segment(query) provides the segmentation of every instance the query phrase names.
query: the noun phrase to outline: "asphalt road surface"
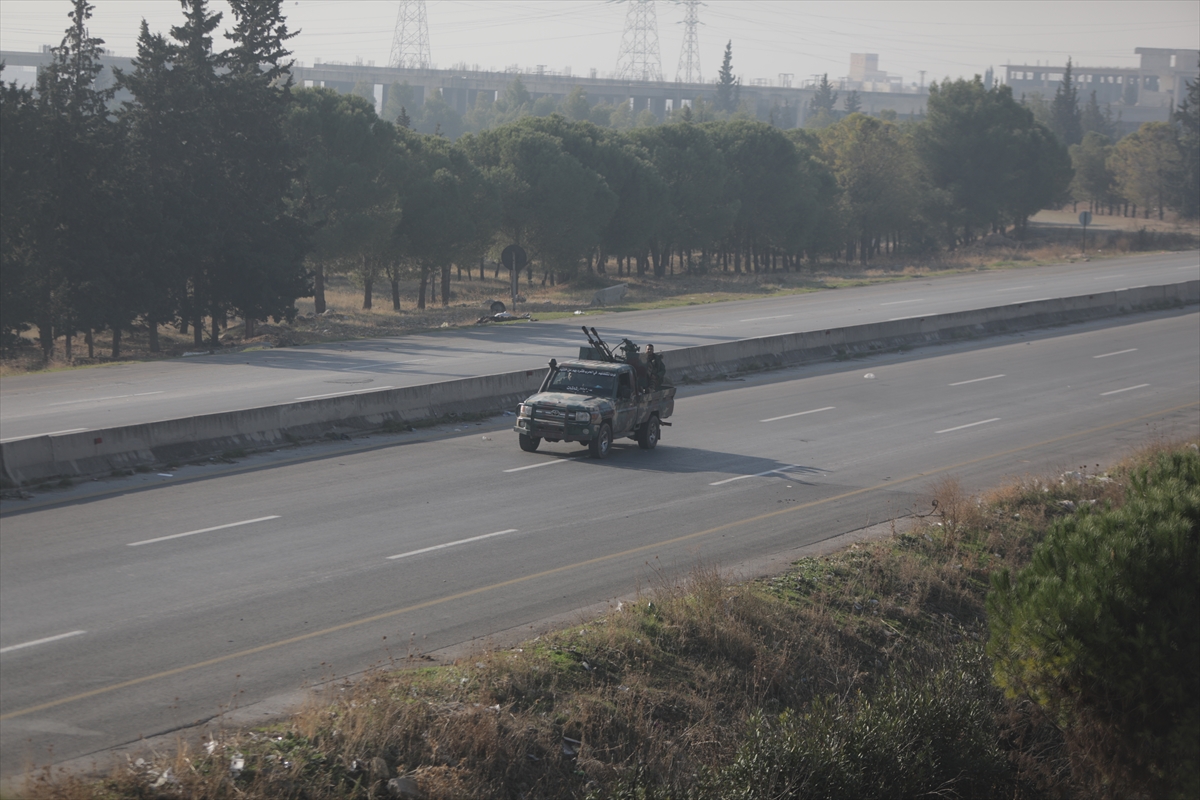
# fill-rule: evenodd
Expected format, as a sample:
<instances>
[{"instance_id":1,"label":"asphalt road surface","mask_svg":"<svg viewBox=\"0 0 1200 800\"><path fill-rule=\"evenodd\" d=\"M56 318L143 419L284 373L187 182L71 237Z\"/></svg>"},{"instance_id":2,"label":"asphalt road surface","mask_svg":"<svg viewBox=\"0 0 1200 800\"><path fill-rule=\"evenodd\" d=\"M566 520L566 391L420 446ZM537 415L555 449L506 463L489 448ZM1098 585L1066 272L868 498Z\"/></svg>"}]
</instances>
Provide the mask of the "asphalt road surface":
<instances>
[{"instance_id":1,"label":"asphalt road surface","mask_svg":"<svg viewBox=\"0 0 1200 800\"><path fill-rule=\"evenodd\" d=\"M1092 468L1153 436L1196 436L1200 430L1200 313L1176 312L807 367L681 389L674 416L659 448L648 452L623 439L607 461L590 460L578 445L548 444L532 455L518 450L515 433L495 422L430 441L372 436L375 449L319 451L306 460L177 482L143 490L117 482L106 496L28 511L6 504L0 552L0 774L11 777L25 766L96 755L120 744L173 730L377 664L531 630L538 622L644 589L704 564L729 569L929 506L929 487L942 476L955 476L969 489L998 485L1010 476Z\"/></svg>"},{"instance_id":2,"label":"asphalt road surface","mask_svg":"<svg viewBox=\"0 0 1200 800\"><path fill-rule=\"evenodd\" d=\"M775 298L651 311L586 316L555 321L461 329L395 338L176 359L164 362L118 365L40 375L6 377L0 380L0 440L113 427L540 367L551 357L575 356L582 341L579 324L594 326L612 343L625 335L641 344L652 341L660 351L745 338L881 321L1200 278L1200 252L1149 255L1047 267L991 271Z\"/></svg>"}]
</instances>

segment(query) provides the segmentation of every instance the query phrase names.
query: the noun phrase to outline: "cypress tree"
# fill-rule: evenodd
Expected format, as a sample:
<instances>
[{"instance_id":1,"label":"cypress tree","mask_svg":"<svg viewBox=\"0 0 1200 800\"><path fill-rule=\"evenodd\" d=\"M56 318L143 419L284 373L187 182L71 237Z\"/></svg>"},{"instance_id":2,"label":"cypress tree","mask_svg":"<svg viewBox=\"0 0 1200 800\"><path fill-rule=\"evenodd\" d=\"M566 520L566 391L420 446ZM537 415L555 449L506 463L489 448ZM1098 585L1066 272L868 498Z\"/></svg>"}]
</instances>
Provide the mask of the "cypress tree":
<instances>
[{"instance_id":1,"label":"cypress tree","mask_svg":"<svg viewBox=\"0 0 1200 800\"><path fill-rule=\"evenodd\" d=\"M1051 128L1060 141L1066 146L1081 143L1083 130L1078 100L1078 90L1074 83L1072 73L1072 62L1069 58L1060 84L1057 88L1051 105L1050 114Z\"/></svg>"}]
</instances>

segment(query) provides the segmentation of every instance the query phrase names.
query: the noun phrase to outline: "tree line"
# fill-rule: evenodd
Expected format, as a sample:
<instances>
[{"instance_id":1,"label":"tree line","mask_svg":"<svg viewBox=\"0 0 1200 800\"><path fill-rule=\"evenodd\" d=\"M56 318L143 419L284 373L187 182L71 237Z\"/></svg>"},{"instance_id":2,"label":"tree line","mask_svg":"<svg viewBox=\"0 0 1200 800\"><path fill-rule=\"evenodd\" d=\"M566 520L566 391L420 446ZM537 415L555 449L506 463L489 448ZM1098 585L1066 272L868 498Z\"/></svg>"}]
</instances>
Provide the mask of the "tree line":
<instances>
[{"instance_id":1,"label":"tree line","mask_svg":"<svg viewBox=\"0 0 1200 800\"><path fill-rule=\"evenodd\" d=\"M1092 212L1136 216L1139 208L1146 219L1154 212L1162 220L1167 210L1172 210L1191 220L1200 215L1200 80L1187 81L1184 101L1173 111L1170 122L1149 122L1125 137L1118 136L1118 125L1109 107L1101 109L1093 90L1085 103L1081 103L1078 84L1073 78L1073 65L1069 58L1061 80L1050 103L1037 93L1021 98L1038 120L1047 126L1069 149L1074 176L1069 190L1072 202L1086 202Z\"/></svg>"},{"instance_id":2,"label":"tree line","mask_svg":"<svg viewBox=\"0 0 1200 800\"><path fill-rule=\"evenodd\" d=\"M404 105L389 121L363 95L291 85L282 1L233 0L229 50L214 52L212 35L222 20L201 0L181 0L184 20L164 37L142 25L132 69L108 89L97 88L102 42L87 35L90 2L73 0L70 28L32 90L9 84L0 91L2 219L0 325L7 344L35 326L47 359L60 338L68 350L81 332L91 354L93 331L109 330L117 357L123 332L146 329L155 351L159 325L174 325L201 346L232 319L242 319L250 335L256 320L292 320L299 297L314 297L317 313L325 310L324 282L330 273L353 275L368 309L383 288L399 311L401 281L417 281L416 307L449 302L452 269L481 270L504 244L519 243L532 254L526 280L569 281L581 272L622 275L795 270L822 257L866 261L882 254L959 247L993 231L1018 228L1038 209L1066 201L1074 172L1065 145L1003 86L986 89L978 78L932 85L925 120L899 122L852 113L818 130L786 129L729 113L738 91L731 69L723 69L722 112L686 107L665 124L615 129L581 117L587 99L549 117L522 113L521 86L516 80L500 103L513 119L460 137L416 131ZM114 105L117 88L130 98Z\"/></svg>"}]
</instances>

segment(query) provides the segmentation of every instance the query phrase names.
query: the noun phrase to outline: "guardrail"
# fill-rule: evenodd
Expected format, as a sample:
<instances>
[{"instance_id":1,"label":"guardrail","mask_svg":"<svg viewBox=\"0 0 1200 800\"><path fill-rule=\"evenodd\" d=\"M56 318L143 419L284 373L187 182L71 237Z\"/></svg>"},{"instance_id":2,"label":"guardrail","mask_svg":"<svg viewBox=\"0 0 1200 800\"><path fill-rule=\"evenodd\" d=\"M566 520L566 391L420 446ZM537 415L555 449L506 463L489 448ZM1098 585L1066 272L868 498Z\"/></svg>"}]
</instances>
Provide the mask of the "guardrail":
<instances>
[{"instance_id":1,"label":"guardrail","mask_svg":"<svg viewBox=\"0 0 1200 800\"><path fill-rule=\"evenodd\" d=\"M146 465L188 461L228 451L267 449L302 441L453 415L498 413L513 408L539 387L547 369L541 368L352 395L53 436L44 435L0 443L0 466L6 483L20 486L63 476L88 477ZM701 381L731 373L755 371L924 345L1063 325L1143 311L1177 308L1200 303L1200 280L1145 287L829 329L756 338L662 352L669 379L677 383Z\"/></svg>"}]
</instances>

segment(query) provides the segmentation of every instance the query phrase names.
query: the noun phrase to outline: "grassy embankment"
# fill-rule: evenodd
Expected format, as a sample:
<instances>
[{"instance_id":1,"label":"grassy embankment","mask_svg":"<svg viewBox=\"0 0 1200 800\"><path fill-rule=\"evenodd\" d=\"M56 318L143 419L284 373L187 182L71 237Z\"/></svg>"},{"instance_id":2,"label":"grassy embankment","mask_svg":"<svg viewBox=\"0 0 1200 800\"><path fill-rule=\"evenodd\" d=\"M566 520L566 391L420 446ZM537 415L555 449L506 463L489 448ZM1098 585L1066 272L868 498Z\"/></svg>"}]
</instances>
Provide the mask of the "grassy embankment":
<instances>
[{"instance_id":1,"label":"grassy embankment","mask_svg":"<svg viewBox=\"0 0 1200 800\"><path fill-rule=\"evenodd\" d=\"M576 310L586 311L594 290L623 281L630 288L624 303L611 311L664 308L785 295L842 287L908 280L982 269L1005 269L1077 260L1080 256L1080 229L1071 211L1043 211L1033 219L1025 241L993 237L967 248L919 257L882 256L865 265L830 262L806 266L802 272L736 273L714 270L704 274L675 274L664 277L616 275L611 266L607 275L582 275L567 284L542 285L542 274L535 272L532 285L523 276L520 291L528 299L516 310L544 320L573 315ZM229 350L296 345L402 335L413 332L474 324L493 298L508 302L507 272L499 276L489 266L482 281L476 266L469 279L454 274L450 306L443 308L431 289L426 310L415 310L416 281L401 283L401 312L393 311L387 283L377 284L372 310L362 310L362 290L345 277L332 276L326 295L330 314L315 317L311 298L297 301L300 316L292 325L260 324L256 336L247 341L238 320L233 320L221 340ZM1200 224L1097 215L1089 231L1088 258L1098 258L1155 250L1195 248L1200 240ZM71 359L66 358L61 337L50 365L43 364L34 329L23 334L29 345L0 357L0 376L110 364L111 336L98 332L94 344L94 357L89 358L81 336L75 337ZM165 324L159 328L161 353L150 354L146 330L128 332L122 340L122 362L176 357L195 349L192 338Z\"/></svg>"},{"instance_id":2,"label":"grassy embankment","mask_svg":"<svg viewBox=\"0 0 1200 800\"><path fill-rule=\"evenodd\" d=\"M700 567L682 583L665 583L599 617L509 649L478 654L448 666L424 666L418 653L351 685L338 686L286 721L255 731L221 730L206 742L181 743L177 751L121 768L99 781L46 772L33 778L24 795L32 800L99 800L103 798L634 798L914 797L1033 798L1086 797L1095 788L1072 762L1059 729L1027 702L1005 699L991 681L984 602L993 570L1022 567L1053 521L1087 504L1120 506L1128 474L1159 452L1191 445L1156 443L1103 474L1076 472L1048 479L1025 478L979 497L966 496L949 477L930 487L937 507L905 530L819 558L805 558L777 577L741 583L727 583L714 569Z\"/></svg>"}]
</instances>

